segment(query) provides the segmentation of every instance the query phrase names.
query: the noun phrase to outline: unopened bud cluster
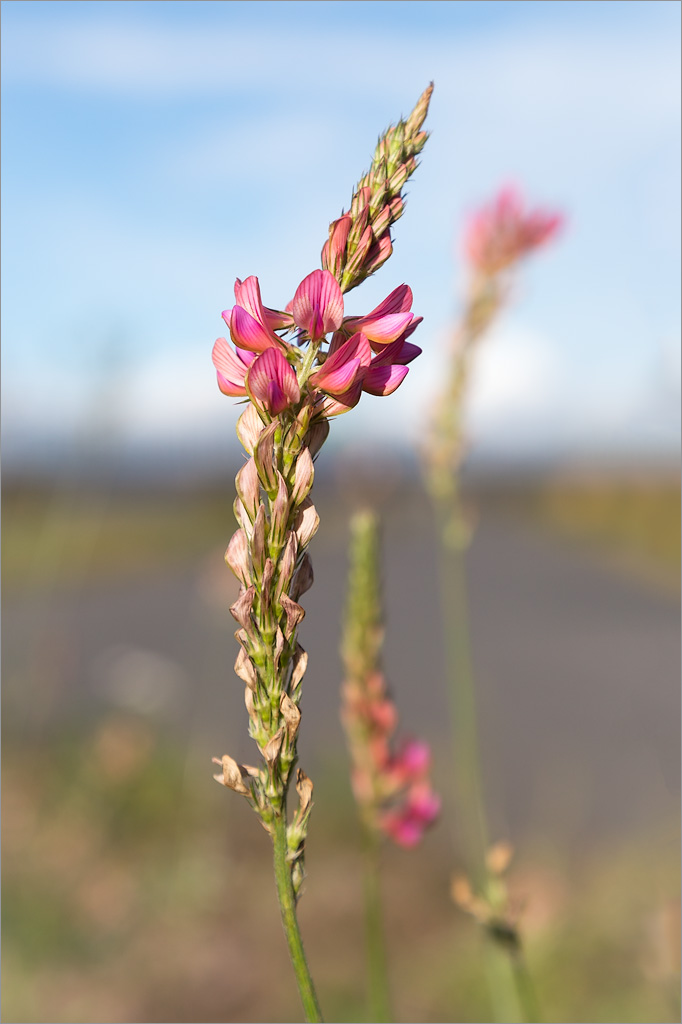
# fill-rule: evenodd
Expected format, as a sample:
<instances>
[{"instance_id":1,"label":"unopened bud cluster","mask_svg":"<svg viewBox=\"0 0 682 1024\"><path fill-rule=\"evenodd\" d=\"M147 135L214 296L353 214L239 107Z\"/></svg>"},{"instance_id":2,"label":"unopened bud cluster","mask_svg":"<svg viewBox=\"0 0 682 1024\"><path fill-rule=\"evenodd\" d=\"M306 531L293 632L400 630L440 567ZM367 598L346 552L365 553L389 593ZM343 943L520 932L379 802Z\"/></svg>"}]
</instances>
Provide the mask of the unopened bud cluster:
<instances>
[{"instance_id":1,"label":"unopened bud cluster","mask_svg":"<svg viewBox=\"0 0 682 1024\"><path fill-rule=\"evenodd\" d=\"M430 781L430 752L427 744L411 739L396 745L394 739L398 721L397 709L380 666L383 631L379 577L378 522L375 513L361 512L351 519L351 564L343 652L345 679L342 694L342 717L352 759L352 781L354 794L366 826L373 831L381 831L403 846L414 846L439 813L440 801L432 789Z\"/></svg>"},{"instance_id":2,"label":"unopened bud cluster","mask_svg":"<svg viewBox=\"0 0 682 1024\"><path fill-rule=\"evenodd\" d=\"M351 290L382 266L392 253L391 225L401 217L405 206L402 189L417 167L417 157L423 148L429 134L421 129L427 114L433 88L431 83L424 92L407 120L401 120L386 131L377 144L370 168L356 186L349 209L330 225L329 237L322 250L322 265L334 275L344 292Z\"/></svg>"}]
</instances>

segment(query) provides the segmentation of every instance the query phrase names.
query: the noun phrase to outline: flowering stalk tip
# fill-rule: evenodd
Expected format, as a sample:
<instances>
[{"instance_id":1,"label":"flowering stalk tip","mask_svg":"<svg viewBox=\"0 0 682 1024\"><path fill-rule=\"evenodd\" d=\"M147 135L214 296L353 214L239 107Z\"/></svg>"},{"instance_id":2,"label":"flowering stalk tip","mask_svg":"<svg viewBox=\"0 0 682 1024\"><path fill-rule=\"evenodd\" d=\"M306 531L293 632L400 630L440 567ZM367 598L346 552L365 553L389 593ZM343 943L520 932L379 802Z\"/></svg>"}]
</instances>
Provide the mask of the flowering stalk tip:
<instances>
[{"instance_id":1,"label":"flowering stalk tip","mask_svg":"<svg viewBox=\"0 0 682 1024\"><path fill-rule=\"evenodd\" d=\"M382 266L392 253L391 227L404 211L405 202L401 193L405 184L417 166L417 158L429 135L421 129L427 114L434 84L430 84L421 96L409 117L388 128L378 141L369 171L360 179L354 191L349 210L330 224L328 239L322 248L322 266L334 275L344 293L351 290Z\"/></svg>"}]
</instances>

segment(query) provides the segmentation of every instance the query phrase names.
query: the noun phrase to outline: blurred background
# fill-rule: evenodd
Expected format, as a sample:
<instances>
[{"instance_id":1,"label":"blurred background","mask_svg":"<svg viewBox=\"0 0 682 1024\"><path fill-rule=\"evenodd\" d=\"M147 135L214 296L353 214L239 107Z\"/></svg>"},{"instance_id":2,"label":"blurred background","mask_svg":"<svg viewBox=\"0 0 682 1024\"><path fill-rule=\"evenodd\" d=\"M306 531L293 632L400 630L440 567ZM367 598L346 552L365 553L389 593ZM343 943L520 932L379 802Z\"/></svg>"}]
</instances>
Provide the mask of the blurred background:
<instances>
[{"instance_id":1,"label":"blurred background","mask_svg":"<svg viewBox=\"0 0 682 1024\"><path fill-rule=\"evenodd\" d=\"M467 216L507 181L568 218L562 238L523 268L510 306L480 349L469 405L468 502L478 527L469 563L486 787L494 834L517 848L510 876L546 1021L679 1021L679 120L679 6L668 2L116 2L32 2L2 3L3 279L3 1019L7 1021L245 1021L301 1019L275 903L268 840L246 804L211 781L211 755L251 759L229 607L237 589L221 557L231 533L238 407L218 393L210 353L236 276L259 275L265 304L282 308L318 261L328 224L348 202L382 129L410 109L431 78L436 86L427 126L431 132L387 266L347 299L348 313L366 312L403 280L413 288L422 355L394 397L371 398L334 423L314 484L322 525L311 549L317 577L300 635L309 655L300 760L317 785L301 921L328 1020L364 1020L360 849L338 712L340 618L345 588L348 513L364 495L385 515L386 665L406 729L432 742L444 815L416 852L386 850L386 901L398 1020L490 1020L478 933L447 896L457 857L432 518L420 485L419 443L464 285L458 237Z\"/></svg>"}]
</instances>

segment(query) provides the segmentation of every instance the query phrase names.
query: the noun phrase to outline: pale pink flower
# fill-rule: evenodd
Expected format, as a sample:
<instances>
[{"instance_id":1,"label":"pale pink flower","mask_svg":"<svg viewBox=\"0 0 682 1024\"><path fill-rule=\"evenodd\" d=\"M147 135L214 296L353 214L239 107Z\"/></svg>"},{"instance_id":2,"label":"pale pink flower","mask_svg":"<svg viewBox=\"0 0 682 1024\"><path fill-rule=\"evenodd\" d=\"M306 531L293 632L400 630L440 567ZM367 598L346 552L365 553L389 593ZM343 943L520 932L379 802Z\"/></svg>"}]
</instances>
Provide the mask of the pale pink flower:
<instances>
[{"instance_id":1,"label":"pale pink flower","mask_svg":"<svg viewBox=\"0 0 682 1024\"><path fill-rule=\"evenodd\" d=\"M467 258L477 271L489 275L498 273L555 236L561 227L563 220L559 214L546 212L541 210L525 211L524 201L519 192L509 186L500 191L498 195L489 205L482 208L471 219L464 235L464 246Z\"/></svg>"},{"instance_id":2,"label":"pale pink flower","mask_svg":"<svg viewBox=\"0 0 682 1024\"><path fill-rule=\"evenodd\" d=\"M316 270L305 278L297 288L292 304L293 319L297 326L307 332L312 342L318 341L328 333L337 330L342 322L344 305L342 292L334 276L328 270Z\"/></svg>"},{"instance_id":3,"label":"pale pink flower","mask_svg":"<svg viewBox=\"0 0 682 1024\"><path fill-rule=\"evenodd\" d=\"M255 353L239 349L233 350L225 338L221 337L216 340L212 354L212 360L217 371L218 385L221 392L229 397L238 397L247 395L245 380L246 373L253 360L256 358Z\"/></svg>"},{"instance_id":4,"label":"pale pink flower","mask_svg":"<svg viewBox=\"0 0 682 1024\"><path fill-rule=\"evenodd\" d=\"M300 399L300 389L295 372L279 349L270 348L258 356L251 365L246 376L248 391L253 400L268 411L274 417L284 411L289 405L297 403Z\"/></svg>"}]
</instances>

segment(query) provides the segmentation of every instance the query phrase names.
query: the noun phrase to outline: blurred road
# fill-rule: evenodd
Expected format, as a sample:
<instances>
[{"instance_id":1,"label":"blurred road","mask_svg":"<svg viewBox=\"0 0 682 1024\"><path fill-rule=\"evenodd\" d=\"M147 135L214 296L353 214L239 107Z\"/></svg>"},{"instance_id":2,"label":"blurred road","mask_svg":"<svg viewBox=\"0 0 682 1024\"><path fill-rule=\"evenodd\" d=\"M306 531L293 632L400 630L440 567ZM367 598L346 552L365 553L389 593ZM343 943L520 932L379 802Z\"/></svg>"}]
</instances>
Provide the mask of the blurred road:
<instances>
[{"instance_id":1,"label":"blurred road","mask_svg":"<svg viewBox=\"0 0 682 1024\"><path fill-rule=\"evenodd\" d=\"M676 597L624 576L581 550L498 515L483 514L470 556L471 605L486 779L494 832L514 836L526 830L564 844L582 844L610 833L655 829L676 814L679 803L680 694L678 685L679 609ZM219 550L204 566L76 590L7 597L4 603L5 730L55 729L72 720L93 718L115 705L135 709L158 720L159 727L186 744L194 762L226 751L248 760L253 757L246 734L241 688L231 670L236 647L227 606L235 594ZM437 557L428 511L418 502L393 510L384 535L385 579L388 618L385 662L406 730L434 741L437 767L447 773L448 706L442 688L442 628L435 586ZM346 573L344 517L335 509L312 544L317 584L309 594L301 638L311 657L303 705L302 762L309 771L344 755L337 713L340 666L337 652Z\"/></svg>"}]
</instances>

